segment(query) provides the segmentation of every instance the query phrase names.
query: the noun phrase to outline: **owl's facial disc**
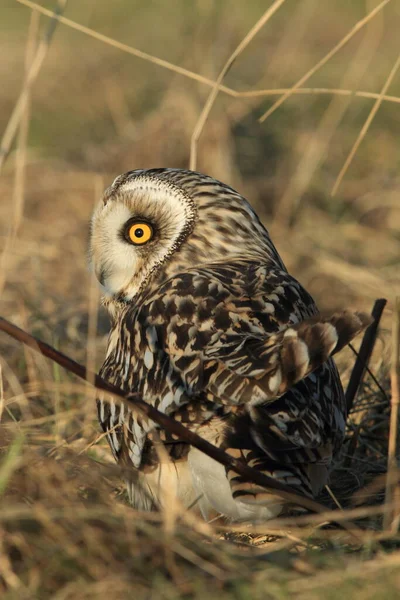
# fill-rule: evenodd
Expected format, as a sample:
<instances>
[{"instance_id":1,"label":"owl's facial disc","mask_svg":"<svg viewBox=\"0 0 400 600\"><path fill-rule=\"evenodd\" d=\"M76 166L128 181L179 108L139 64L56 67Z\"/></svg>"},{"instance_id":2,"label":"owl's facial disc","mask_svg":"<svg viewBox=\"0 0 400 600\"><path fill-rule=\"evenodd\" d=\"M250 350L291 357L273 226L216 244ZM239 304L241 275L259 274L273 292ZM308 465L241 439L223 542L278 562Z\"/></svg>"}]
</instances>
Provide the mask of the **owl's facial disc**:
<instances>
[{"instance_id":1,"label":"owl's facial disc","mask_svg":"<svg viewBox=\"0 0 400 600\"><path fill-rule=\"evenodd\" d=\"M118 178L106 192L93 214L91 226L90 255L92 267L107 296L129 301L136 295L151 273L159 266L176 250L191 231L196 217L196 212L192 201L182 190L165 182L146 176L137 175L120 183Z\"/></svg>"}]
</instances>

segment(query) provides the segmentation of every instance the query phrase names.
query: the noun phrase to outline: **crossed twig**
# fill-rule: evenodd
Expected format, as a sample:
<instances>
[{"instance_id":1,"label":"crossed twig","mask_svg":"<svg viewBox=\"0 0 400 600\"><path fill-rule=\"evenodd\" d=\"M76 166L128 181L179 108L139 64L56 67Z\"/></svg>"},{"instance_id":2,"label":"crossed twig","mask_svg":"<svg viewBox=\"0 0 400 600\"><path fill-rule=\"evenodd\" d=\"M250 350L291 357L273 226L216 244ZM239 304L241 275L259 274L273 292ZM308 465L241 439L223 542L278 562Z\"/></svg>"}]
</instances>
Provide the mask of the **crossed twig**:
<instances>
[{"instance_id":1,"label":"crossed twig","mask_svg":"<svg viewBox=\"0 0 400 600\"><path fill-rule=\"evenodd\" d=\"M138 394L126 394L117 387L109 383L96 374L88 371L85 367L46 343L0 317L0 329L15 339L35 350L84 380L91 382L97 389L107 392L131 410L138 411L181 440L193 446L226 467L231 469L246 479L264 488L272 490L285 500L291 503L317 513L325 512L327 508L323 505L294 491L291 487L276 480L244 464L239 460L234 458L224 451L210 443L177 421L163 413L144 401ZM363 356L364 363L361 368L354 369L356 379L353 383L355 393L359 386L369 357L376 339L376 332L385 302L377 299L372 312L375 320L365 332L362 346L367 344L367 351Z\"/></svg>"}]
</instances>

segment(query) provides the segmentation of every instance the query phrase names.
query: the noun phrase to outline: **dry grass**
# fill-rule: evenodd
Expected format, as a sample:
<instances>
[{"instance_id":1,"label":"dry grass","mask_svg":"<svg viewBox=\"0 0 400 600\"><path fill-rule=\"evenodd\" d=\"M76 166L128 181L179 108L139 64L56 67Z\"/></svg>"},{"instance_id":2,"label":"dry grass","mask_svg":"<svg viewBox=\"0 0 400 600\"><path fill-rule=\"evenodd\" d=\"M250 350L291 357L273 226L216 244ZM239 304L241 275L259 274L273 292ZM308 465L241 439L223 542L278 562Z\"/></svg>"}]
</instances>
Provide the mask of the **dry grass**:
<instances>
[{"instance_id":1,"label":"dry grass","mask_svg":"<svg viewBox=\"0 0 400 600\"><path fill-rule=\"evenodd\" d=\"M240 3L199 1L189 9L184 1L155 2L148 8L120 0L113 5L111 20L107 3L70 3L50 43L38 45L50 24L44 13L40 19L40 33L28 7L6 0L0 11L0 33L4 50L0 73L6 91L0 99L0 128L6 132L21 93L25 95L9 149L0 177L1 314L91 367L101 365L109 322L98 307L96 288L86 268L87 225L94 202L116 174L135 167L189 166L191 140L196 139L197 168L226 181L248 196L268 226L287 265L327 311L346 305L369 311L378 296L390 299L370 366L382 389L367 376L349 421L348 438L328 490L321 499L335 511L335 520L349 519L358 527L351 531L321 524L321 517L303 516L250 528L201 523L188 514L138 514L128 506L118 470L96 425L93 392L54 366L1 335L0 410L2 417L0 479L0 590L4 598L142 598L320 598L338 598L346 593L355 598L397 597L400 589L396 446L391 433L391 480L387 479L390 412L391 334L395 295L399 295L400 217L397 136L399 90L398 75L386 86L397 59L395 2L330 3L284 1L246 47L242 42L269 7L256 1L246 10ZM344 385L348 380L355 358L349 349L337 357ZM25 85L39 48L46 49L32 85ZM334 198L329 193L344 165L349 167ZM258 120L270 106L270 117L261 125ZM358 22L365 24L341 45ZM383 505L387 484L392 505ZM271 113L277 94L282 105Z\"/></svg>"}]
</instances>

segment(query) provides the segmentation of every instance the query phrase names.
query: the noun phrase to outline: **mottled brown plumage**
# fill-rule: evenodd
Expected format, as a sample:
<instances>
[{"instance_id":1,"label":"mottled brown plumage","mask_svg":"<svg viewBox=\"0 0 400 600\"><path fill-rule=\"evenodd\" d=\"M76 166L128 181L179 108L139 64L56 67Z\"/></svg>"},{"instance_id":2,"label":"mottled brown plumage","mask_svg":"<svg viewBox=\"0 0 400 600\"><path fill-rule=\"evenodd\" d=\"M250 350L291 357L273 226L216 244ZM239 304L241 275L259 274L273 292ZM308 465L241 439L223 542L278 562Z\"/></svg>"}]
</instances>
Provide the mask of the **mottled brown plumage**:
<instances>
[{"instance_id":1,"label":"mottled brown plumage","mask_svg":"<svg viewBox=\"0 0 400 600\"><path fill-rule=\"evenodd\" d=\"M343 440L346 412L342 387L331 354L342 347L369 323L365 316L347 311L322 319L310 295L287 272L269 236L247 201L230 187L199 173L174 169L156 169L145 171L133 171L117 178L102 199L92 218L91 253L93 267L106 292L105 302L113 319L107 355L100 375L127 392L138 392L144 400L184 423L237 458L312 497L325 485L331 463ZM205 456L157 430L154 424L129 413L104 395L98 398L99 419L117 461L132 466L133 477L128 486L133 505L146 510L162 504L165 487L175 486L178 497L187 505L195 501L206 518L218 512L232 519L265 519L280 513L283 503L251 485ZM159 437L164 441L171 463L162 462L155 443ZM134 223L139 236L133 244L127 236L127 225ZM143 223L150 225L152 238L142 244Z\"/></svg>"}]
</instances>

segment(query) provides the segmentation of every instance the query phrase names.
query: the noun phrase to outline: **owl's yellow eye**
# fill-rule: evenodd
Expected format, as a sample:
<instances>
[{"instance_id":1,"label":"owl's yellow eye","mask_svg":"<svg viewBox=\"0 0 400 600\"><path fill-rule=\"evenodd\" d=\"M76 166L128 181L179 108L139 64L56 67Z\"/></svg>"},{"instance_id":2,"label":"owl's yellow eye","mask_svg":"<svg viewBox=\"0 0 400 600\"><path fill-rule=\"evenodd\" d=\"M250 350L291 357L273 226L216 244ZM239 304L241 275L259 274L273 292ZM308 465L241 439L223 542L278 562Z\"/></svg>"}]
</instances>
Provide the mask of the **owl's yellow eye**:
<instances>
[{"instance_id":1,"label":"owl's yellow eye","mask_svg":"<svg viewBox=\"0 0 400 600\"><path fill-rule=\"evenodd\" d=\"M128 235L129 241L136 245L142 245L148 242L152 239L153 235L153 229L149 223L143 222L136 222L129 225L127 233Z\"/></svg>"}]
</instances>

